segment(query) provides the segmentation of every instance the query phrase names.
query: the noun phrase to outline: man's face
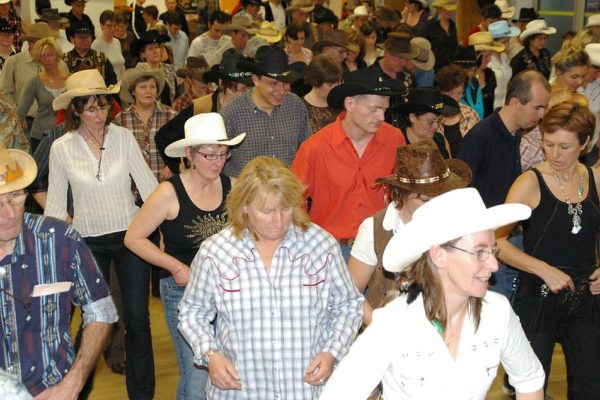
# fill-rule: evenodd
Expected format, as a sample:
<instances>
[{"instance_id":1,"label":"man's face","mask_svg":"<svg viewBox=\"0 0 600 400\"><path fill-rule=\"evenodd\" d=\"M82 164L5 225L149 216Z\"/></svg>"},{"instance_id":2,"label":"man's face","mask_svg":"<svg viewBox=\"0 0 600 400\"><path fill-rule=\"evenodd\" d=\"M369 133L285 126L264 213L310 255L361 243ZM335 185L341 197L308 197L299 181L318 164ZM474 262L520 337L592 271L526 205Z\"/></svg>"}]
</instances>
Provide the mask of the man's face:
<instances>
[{"instance_id":1,"label":"man's face","mask_svg":"<svg viewBox=\"0 0 600 400\"><path fill-rule=\"evenodd\" d=\"M168 29L171 36L175 38L178 34L181 28L181 26L176 24L167 24Z\"/></svg>"},{"instance_id":2,"label":"man's face","mask_svg":"<svg viewBox=\"0 0 600 400\"><path fill-rule=\"evenodd\" d=\"M384 61L389 69L394 72L398 73L402 72L406 64L406 59L399 57L395 56L388 52L386 52L384 56Z\"/></svg>"},{"instance_id":3,"label":"man's face","mask_svg":"<svg viewBox=\"0 0 600 400\"><path fill-rule=\"evenodd\" d=\"M176 0L165 0L165 5L168 11L171 12L175 12L177 4L176 5Z\"/></svg>"},{"instance_id":4,"label":"man's face","mask_svg":"<svg viewBox=\"0 0 600 400\"><path fill-rule=\"evenodd\" d=\"M115 31L115 27L116 25L114 20L108 20L104 22L106 23L102 25L101 26L102 32L108 36L114 36Z\"/></svg>"},{"instance_id":5,"label":"man's face","mask_svg":"<svg viewBox=\"0 0 600 400\"><path fill-rule=\"evenodd\" d=\"M149 24L151 21L152 23L152 18L148 13L144 12L143 11L142 15L144 22L144 23Z\"/></svg>"},{"instance_id":6,"label":"man's face","mask_svg":"<svg viewBox=\"0 0 600 400\"><path fill-rule=\"evenodd\" d=\"M90 49L92 41L92 36L88 34L75 33L72 37L72 42L74 45L77 51L81 53L86 53Z\"/></svg>"},{"instance_id":7,"label":"man's face","mask_svg":"<svg viewBox=\"0 0 600 400\"><path fill-rule=\"evenodd\" d=\"M235 48L241 51L244 50L246 46L249 39L249 34L245 31L234 31L231 35L232 44L233 44Z\"/></svg>"},{"instance_id":8,"label":"man's face","mask_svg":"<svg viewBox=\"0 0 600 400\"><path fill-rule=\"evenodd\" d=\"M308 13L299 9L292 11L292 20L300 24L304 24L307 20L309 15Z\"/></svg>"},{"instance_id":9,"label":"man's face","mask_svg":"<svg viewBox=\"0 0 600 400\"><path fill-rule=\"evenodd\" d=\"M72 10L74 15L78 17L80 17L84 12L85 6L85 2L81 1L73 1L72 4Z\"/></svg>"},{"instance_id":10,"label":"man's face","mask_svg":"<svg viewBox=\"0 0 600 400\"><path fill-rule=\"evenodd\" d=\"M344 62L347 57L348 52L345 48L341 47L333 46L327 46L322 49L322 54L326 54L331 56L340 63L340 65Z\"/></svg>"},{"instance_id":11,"label":"man's face","mask_svg":"<svg viewBox=\"0 0 600 400\"><path fill-rule=\"evenodd\" d=\"M284 83L275 79L269 77L253 75L252 79L256 88L256 91L262 102L272 107L281 105L283 103L285 96L285 87Z\"/></svg>"},{"instance_id":12,"label":"man's face","mask_svg":"<svg viewBox=\"0 0 600 400\"><path fill-rule=\"evenodd\" d=\"M360 95L346 98L344 103L346 111L345 124L350 124L364 133L375 134L384 121L384 116L385 112L389 106L389 97L376 95Z\"/></svg>"},{"instance_id":13,"label":"man's face","mask_svg":"<svg viewBox=\"0 0 600 400\"><path fill-rule=\"evenodd\" d=\"M516 105L515 114L518 127L522 129L530 129L538 125L545 114L546 109L550 96L550 92L545 89L539 82L533 81L531 85L531 99L527 104L522 104L516 99L511 99L511 101L517 101Z\"/></svg>"},{"instance_id":14,"label":"man's face","mask_svg":"<svg viewBox=\"0 0 600 400\"><path fill-rule=\"evenodd\" d=\"M0 195L0 246L5 243L12 241L17 238L21 231L24 211L24 204L27 197L25 191L19 190Z\"/></svg>"},{"instance_id":15,"label":"man's face","mask_svg":"<svg viewBox=\"0 0 600 400\"><path fill-rule=\"evenodd\" d=\"M221 23L217 21L216 21L210 26L209 35L212 39L217 40L221 38L223 34L224 24Z\"/></svg>"}]
</instances>

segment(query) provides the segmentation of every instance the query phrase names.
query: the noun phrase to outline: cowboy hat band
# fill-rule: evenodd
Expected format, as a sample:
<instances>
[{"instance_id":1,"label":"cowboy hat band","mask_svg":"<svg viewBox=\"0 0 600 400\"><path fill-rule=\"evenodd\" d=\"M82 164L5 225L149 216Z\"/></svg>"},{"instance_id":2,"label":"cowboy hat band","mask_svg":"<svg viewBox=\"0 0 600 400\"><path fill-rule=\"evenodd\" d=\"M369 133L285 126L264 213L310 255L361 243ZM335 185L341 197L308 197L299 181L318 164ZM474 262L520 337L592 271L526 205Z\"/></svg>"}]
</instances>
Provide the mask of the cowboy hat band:
<instances>
[{"instance_id":1,"label":"cowboy hat band","mask_svg":"<svg viewBox=\"0 0 600 400\"><path fill-rule=\"evenodd\" d=\"M451 172L449 168L448 167L444 173L440 175L427 178L421 178L417 179L405 178L400 176L396 176L397 180L403 183L410 184L429 184L434 183L447 178L449 177Z\"/></svg>"}]
</instances>

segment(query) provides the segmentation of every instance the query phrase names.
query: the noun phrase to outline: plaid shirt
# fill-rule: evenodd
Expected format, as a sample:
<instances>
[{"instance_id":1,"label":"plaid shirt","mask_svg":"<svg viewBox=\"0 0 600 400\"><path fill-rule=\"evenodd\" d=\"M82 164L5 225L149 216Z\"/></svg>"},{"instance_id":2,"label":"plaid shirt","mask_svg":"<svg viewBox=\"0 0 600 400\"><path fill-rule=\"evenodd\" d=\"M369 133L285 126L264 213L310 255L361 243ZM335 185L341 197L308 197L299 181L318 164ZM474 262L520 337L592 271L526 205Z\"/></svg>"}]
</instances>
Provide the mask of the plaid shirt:
<instances>
[{"instance_id":1,"label":"plaid shirt","mask_svg":"<svg viewBox=\"0 0 600 400\"><path fill-rule=\"evenodd\" d=\"M20 379L34 396L63 379L74 361L75 353L71 340L71 314L73 306L82 306L84 325L93 322L114 323L117 319L116 310L107 286L90 251L78 233L64 222L34 214L24 213L22 231L17 238L13 253L1 259L0 266L5 273L0 278L0 367ZM31 296L35 285L68 282L72 284L67 291L36 297Z\"/></svg>"},{"instance_id":2,"label":"plaid shirt","mask_svg":"<svg viewBox=\"0 0 600 400\"><path fill-rule=\"evenodd\" d=\"M520 150L522 172L523 171L529 170L545 160L545 154L542 148L542 136L540 126L539 124L535 128L521 135Z\"/></svg>"},{"instance_id":3,"label":"plaid shirt","mask_svg":"<svg viewBox=\"0 0 600 400\"><path fill-rule=\"evenodd\" d=\"M132 131L139 145L143 155L150 169L158 181L161 172L164 167L164 163L161 158L159 153L156 148L155 140L154 139L157 131L167 122L176 116L177 112L171 107L164 105L157 101L153 113L146 124L139 118L136 112L134 104L117 115L113 122Z\"/></svg>"},{"instance_id":4,"label":"plaid shirt","mask_svg":"<svg viewBox=\"0 0 600 400\"><path fill-rule=\"evenodd\" d=\"M234 137L246 131L246 137L241 143L231 149L231 159L225 164L224 173L229 176L238 176L245 165L254 158L261 155L276 157L289 166L293 161L299 147L312 133L308 118L308 112L302 100L293 93L287 93L282 104L274 108L270 115L257 107L252 98L253 89L235 99L220 111L229 137Z\"/></svg>"},{"instance_id":5,"label":"plaid shirt","mask_svg":"<svg viewBox=\"0 0 600 400\"><path fill-rule=\"evenodd\" d=\"M29 142L23 130L19 119L13 107L11 107L8 103L1 99L0 100L0 142L3 143L6 148L11 149L11 148L18 149L28 152L29 150Z\"/></svg>"},{"instance_id":6,"label":"plaid shirt","mask_svg":"<svg viewBox=\"0 0 600 400\"><path fill-rule=\"evenodd\" d=\"M173 105L173 109L179 113L184 109L192 105L194 99L201 97L196 93L192 87L189 87L185 92L176 99Z\"/></svg>"},{"instance_id":7,"label":"plaid shirt","mask_svg":"<svg viewBox=\"0 0 600 400\"><path fill-rule=\"evenodd\" d=\"M317 399L321 389L303 381L305 370L319 352L329 352L339 361L348 351L362 319L364 298L355 287L341 254L339 246L333 237L317 225L311 224L306 232L292 225L274 255L270 271L266 269L248 232L240 239L234 238L230 227L204 241L191 266L190 279L179 307L180 330L194 351L196 364L209 349L217 349L232 362L240 376L242 390L223 391L208 383L207 398L220 400L239 399L249 400L282 399ZM216 317L214 329L210 322Z\"/></svg>"},{"instance_id":8,"label":"plaid shirt","mask_svg":"<svg viewBox=\"0 0 600 400\"><path fill-rule=\"evenodd\" d=\"M7 20L9 26L15 28L15 33L13 39L13 46L16 53L20 52L22 43L21 38L23 36L22 21L20 17L12 13Z\"/></svg>"}]
</instances>

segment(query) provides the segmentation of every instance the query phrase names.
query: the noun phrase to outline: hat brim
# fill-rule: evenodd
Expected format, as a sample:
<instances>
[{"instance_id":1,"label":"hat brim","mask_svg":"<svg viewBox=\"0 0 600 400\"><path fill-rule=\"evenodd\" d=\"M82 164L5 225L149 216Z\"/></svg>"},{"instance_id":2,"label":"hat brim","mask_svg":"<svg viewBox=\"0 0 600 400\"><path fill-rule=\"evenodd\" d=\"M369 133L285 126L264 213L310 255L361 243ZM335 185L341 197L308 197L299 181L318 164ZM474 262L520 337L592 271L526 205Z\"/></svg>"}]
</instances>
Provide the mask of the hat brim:
<instances>
[{"instance_id":1,"label":"hat brim","mask_svg":"<svg viewBox=\"0 0 600 400\"><path fill-rule=\"evenodd\" d=\"M501 52L505 50L505 45L501 43L497 42L492 42L492 45L486 44L474 44L475 51L479 52L482 51L492 51L500 53Z\"/></svg>"},{"instance_id":2,"label":"hat brim","mask_svg":"<svg viewBox=\"0 0 600 400\"><path fill-rule=\"evenodd\" d=\"M236 82L241 83L247 86L254 86L251 77L252 72L239 72L235 74L235 76L227 74L219 70L212 69L204 73L202 77L204 81L210 82L217 83L219 79L227 79L232 80ZM244 75L249 74L251 75Z\"/></svg>"},{"instance_id":3,"label":"hat brim","mask_svg":"<svg viewBox=\"0 0 600 400\"><path fill-rule=\"evenodd\" d=\"M424 71L429 71L433 69L435 64L436 59L434 54L433 51L428 51L429 55L427 61L423 62L418 61L416 58L411 60L411 61L419 70Z\"/></svg>"},{"instance_id":4,"label":"hat brim","mask_svg":"<svg viewBox=\"0 0 600 400\"><path fill-rule=\"evenodd\" d=\"M392 272L401 272L417 260L434 245L440 245L469 234L491 230L528 218L531 214L531 209L523 204L503 204L477 212L473 212L472 217L467 221L452 224L443 229L438 229L430 226L424 227L422 223L414 219L397 232L388 243L383 254L383 265L386 270ZM439 223L444 224L445 220ZM447 211L451 213L452 209Z\"/></svg>"},{"instance_id":5,"label":"hat brim","mask_svg":"<svg viewBox=\"0 0 600 400\"><path fill-rule=\"evenodd\" d=\"M325 47L336 47L343 48L347 50L355 52L359 50L358 46L350 43L343 45L339 43L327 40L321 40L314 43L311 49L314 54L320 54Z\"/></svg>"},{"instance_id":6,"label":"hat brim","mask_svg":"<svg viewBox=\"0 0 600 400\"><path fill-rule=\"evenodd\" d=\"M344 102L345 98L360 95L396 96L400 94L403 86L397 80L384 80L385 86L381 85L377 87L372 87L355 83L343 83L333 88L328 94L327 101L330 107L334 109L344 109Z\"/></svg>"},{"instance_id":7,"label":"hat brim","mask_svg":"<svg viewBox=\"0 0 600 400\"><path fill-rule=\"evenodd\" d=\"M519 38L522 40L530 36L537 34L542 34L551 35L556 33L557 29L554 27L548 27L545 29L539 29L533 30L527 31L529 30L525 30L520 34Z\"/></svg>"},{"instance_id":8,"label":"hat brim","mask_svg":"<svg viewBox=\"0 0 600 400\"><path fill-rule=\"evenodd\" d=\"M201 81L205 81L203 77L204 77L204 74L208 71L205 69L197 69L198 71L191 70L189 69L181 68L176 71L176 75L181 78L186 78L188 77L194 80Z\"/></svg>"},{"instance_id":9,"label":"hat brim","mask_svg":"<svg viewBox=\"0 0 600 400\"><path fill-rule=\"evenodd\" d=\"M247 133L242 133L231 139L218 141L212 140L206 140L202 138L184 138L172 143L166 147L165 152L167 156L176 158L185 156L185 150L187 147L205 145L217 145L234 146L240 143L245 137Z\"/></svg>"},{"instance_id":10,"label":"hat brim","mask_svg":"<svg viewBox=\"0 0 600 400\"><path fill-rule=\"evenodd\" d=\"M511 6L510 6L506 9L507 10L502 12L501 17L504 19L509 19L515 16L515 7Z\"/></svg>"},{"instance_id":11,"label":"hat brim","mask_svg":"<svg viewBox=\"0 0 600 400\"><path fill-rule=\"evenodd\" d=\"M270 44L274 44L278 43L282 40L283 36L284 35L280 32L276 35L269 35L261 34L260 32L256 32L256 36L264 40L268 43Z\"/></svg>"},{"instance_id":12,"label":"hat brim","mask_svg":"<svg viewBox=\"0 0 600 400\"><path fill-rule=\"evenodd\" d=\"M50 37L57 38L58 36L58 32L50 32L50 34L46 36L44 36L38 37L40 36L27 35L27 34L20 37L20 40L25 41L35 41L43 39L46 37Z\"/></svg>"},{"instance_id":13,"label":"hat brim","mask_svg":"<svg viewBox=\"0 0 600 400\"><path fill-rule=\"evenodd\" d=\"M286 83L292 83L297 81L302 78L303 74L299 70L290 68L286 71L281 73L277 73L269 72L260 67L256 62L248 61L242 61L237 64L237 68L243 71L250 72L256 75L265 76Z\"/></svg>"},{"instance_id":14,"label":"hat brim","mask_svg":"<svg viewBox=\"0 0 600 400\"><path fill-rule=\"evenodd\" d=\"M420 50L419 49L415 44L412 43L410 44L411 48L409 52L402 52L391 48L387 48L384 44L375 46L381 49L395 57L400 58L414 60L420 54Z\"/></svg>"},{"instance_id":15,"label":"hat brim","mask_svg":"<svg viewBox=\"0 0 600 400\"><path fill-rule=\"evenodd\" d=\"M156 43L160 44L165 43L170 41L169 37L165 35L160 35L156 41L149 41L141 39L133 40L130 46L130 51L133 56L139 57L142 50L146 45Z\"/></svg>"},{"instance_id":16,"label":"hat brim","mask_svg":"<svg viewBox=\"0 0 600 400\"><path fill-rule=\"evenodd\" d=\"M0 185L0 194L4 194L10 192L27 188L35 179L37 175L37 166L35 161L28 153L18 149L7 149L11 157L18 165L24 174L9 182Z\"/></svg>"},{"instance_id":17,"label":"hat brim","mask_svg":"<svg viewBox=\"0 0 600 400\"><path fill-rule=\"evenodd\" d=\"M435 2L431 4L430 7L435 8L440 8L444 9L448 11L456 11L457 7L457 5L455 4L451 5L437 4Z\"/></svg>"},{"instance_id":18,"label":"hat brim","mask_svg":"<svg viewBox=\"0 0 600 400\"><path fill-rule=\"evenodd\" d=\"M515 27L509 27L509 30L504 32L498 36L497 36L492 32L493 39L499 39L510 38L519 36L521 32L519 28Z\"/></svg>"},{"instance_id":19,"label":"hat brim","mask_svg":"<svg viewBox=\"0 0 600 400\"><path fill-rule=\"evenodd\" d=\"M228 34L234 31L243 31L249 34L254 35L258 32L258 28L248 28L241 25L233 24L228 24L223 30L224 33Z\"/></svg>"},{"instance_id":20,"label":"hat brim","mask_svg":"<svg viewBox=\"0 0 600 400\"><path fill-rule=\"evenodd\" d=\"M468 186L472 178L472 173L470 168L464 161L457 159L451 159L445 161L451 173L447 178L432 183L420 184L412 184L399 181L396 175L376 179L375 182L378 183L402 188L412 193L416 193L430 197L434 197L454 189L464 188Z\"/></svg>"},{"instance_id":21,"label":"hat brim","mask_svg":"<svg viewBox=\"0 0 600 400\"><path fill-rule=\"evenodd\" d=\"M302 11L308 13L312 12L314 8L314 6L311 6L307 7L289 7L285 9L286 14L291 15L292 12L297 10Z\"/></svg>"},{"instance_id":22,"label":"hat brim","mask_svg":"<svg viewBox=\"0 0 600 400\"><path fill-rule=\"evenodd\" d=\"M119 96L122 101L126 104L131 104L135 102L135 100L131 94L131 87L134 82L143 77L150 77L154 78L157 82L157 94L156 98L160 97L165 85L165 78L164 73L162 73L158 70L141 70L134 68L127 71L125 78L121 80L121 88Z\"/></svg>"},{"instance_id":23,"label":"hat brim","mask_svg":"<svg viewBox=\"0 0 600 400\"><path fill-rule=\"evenodd\" d=\"M411 102L409 101L401 106L405 110L409 113L418 112L429 112L437 115L450 116L457 115L460 111L460 106L455 100L450 97L446 95L442 94L442 107L438 108L432 108L430 105L416 102Z\"/></svg>"},{"instance_id":24,"label":"hat brim","mask_svg":"<svg viewBox=\"0 0 600 400\"><path fill-rule=\"evenodd\" d=\"M76 97L99 95L111 95L118 94L120 90L121 85L120 82L105 89L101 88L96 89L82 88L78 88L66 91L54 99L52 105L54 110L58 111L62 109L66 109L71 102L72 99Z\"/></svg>"}]
</instances>

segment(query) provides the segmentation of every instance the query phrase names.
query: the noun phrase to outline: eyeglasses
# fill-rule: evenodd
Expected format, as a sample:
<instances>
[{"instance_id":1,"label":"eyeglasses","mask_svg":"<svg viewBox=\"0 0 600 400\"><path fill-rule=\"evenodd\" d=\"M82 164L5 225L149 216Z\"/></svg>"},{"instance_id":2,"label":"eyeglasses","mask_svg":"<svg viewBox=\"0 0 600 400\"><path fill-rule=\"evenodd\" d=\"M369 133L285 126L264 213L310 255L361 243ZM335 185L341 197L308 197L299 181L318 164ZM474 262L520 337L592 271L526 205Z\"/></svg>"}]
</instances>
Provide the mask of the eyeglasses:
<instances>
[{"instance_id":1,"label":"eyeglasses","mask_svg":"<svg viewBox=\"0 0 600 400\"><path fill-rule=\"evenodd\" d=\"M221 154L207 154L202 152L198 150L194 150L195 152L199 154L207 160L210 161L214 161L218 159L225 160L230 158L231 154L230 152L225 153Z\"/></svg>"},{"instance_id":2,"label":"eyeglasses","mask_svg":"<svg viewBox=\"0 0 600 400\"><path fill-rule=\"evenodd\" d=\"M6 195L7 201L0 202L0 210L4 209L4 207L8 204L9 204L13 207L17 207L23 205L26 199L26 192L22 190L18 191L11 192Z\"/></svg>"},{"instance_id":3,"label":"eyeglasses","mask_svg":"<svg viewBox=\"0 0 600 400\"><path fill-rule=\"evenodd\" d=\"M441 116L432 120L428 120L420 117L425 123L427 125L431 127L435 125L441 125L443 116L442 118Z\"/></svg>"},{"instance_id":4,"label":"eyeglasses","mask_svg":"<svg viewBox=\"0 0 600 400\"><path fill-rule=\"evenodd\" d=\"M446 247L449 247L453 249L457 250L476 256L478 261L480 262L484 262L488 260L491 254L495 257L497 257L500 252L499 248L494 247L491 251L489 250L485 250L481 249L476 251L471 251L451 245L446 245Z\"/></svg>"},{"instance_id":5,"label":"eyeglasses","mask_svg":"<svg viewBox=\"0 0 600 400\"><path fill-rule=\"evenodd\" d=\"M95 106L87 108L84 108L83 111L88 113L93 114L99 111L103 112L103 113L107 111L109 108L108 104L104 106Z\"/></svg>"}]
</instances>

